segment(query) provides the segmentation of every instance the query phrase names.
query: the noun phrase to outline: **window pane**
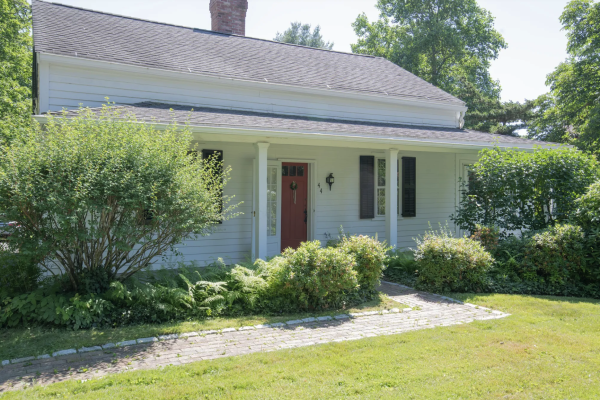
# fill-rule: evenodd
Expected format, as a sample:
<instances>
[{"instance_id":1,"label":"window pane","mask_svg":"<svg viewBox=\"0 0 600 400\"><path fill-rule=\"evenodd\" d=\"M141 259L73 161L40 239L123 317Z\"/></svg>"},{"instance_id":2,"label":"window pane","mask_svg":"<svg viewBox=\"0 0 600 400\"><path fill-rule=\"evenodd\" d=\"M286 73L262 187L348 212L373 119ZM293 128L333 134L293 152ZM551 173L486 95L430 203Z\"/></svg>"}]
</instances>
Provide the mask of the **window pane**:
<instances>
[{"instance_id":1,"label":"window pane","mask_svg":"<svg viewBox=\"0 0 600 400\"><path fill-rule=\"evenodd\" d=\"M386 164L386 160L384 159L378 159L378 181L377 185L379 186L383 186L387 185L385 180L386 178L385 174Z\"/></svg>"},{"instance_id":2,"label":"window pane","mask_svg":"<svg viewBox=\"0 0 600 400\"><path fill-rule=\"evenodd\" d=\"M304 176L304 167L302 166L298 166L297 169L297 176L301 177Z\"/></svg>"},{"instance_id":3,"label":"window pane","mask_svg":"<svg viewBox=\"0 0 600 400\"><path fill-rule=\"evenodd\" d=\"M380 215L385 215L385 188L381 188L377 189L377 214Z\"/></svg>"},{"instance_id":4,"label":"window pane","mask_svg":"<svg viewBox=\"0 0 600 400\"><path fill-rule=\"evenodd\" d=\"M277 236L277 190L278 186L277 181L278 176L277 171L277 167L268 167L267 182L267 236Z\"/></svg>"},{"instance_id":5,"label":"window pane","mask_svg":"<svg viewBox=\"0 0 600 400\"><path fill-rule=\"evenodd\" d=\"M289 176L296 176L296 166L290 166L289 169Z\"/></svg>"},{"instance_id":6,"label":"window pane","mask_svg":"<svg viewBox=\"0 0 600 400\"><path fill-rule=\"evenodd\" d=\"M288 176L288 166L283 166L282 169L282 176Z\"/></svg>"}]
</instances>

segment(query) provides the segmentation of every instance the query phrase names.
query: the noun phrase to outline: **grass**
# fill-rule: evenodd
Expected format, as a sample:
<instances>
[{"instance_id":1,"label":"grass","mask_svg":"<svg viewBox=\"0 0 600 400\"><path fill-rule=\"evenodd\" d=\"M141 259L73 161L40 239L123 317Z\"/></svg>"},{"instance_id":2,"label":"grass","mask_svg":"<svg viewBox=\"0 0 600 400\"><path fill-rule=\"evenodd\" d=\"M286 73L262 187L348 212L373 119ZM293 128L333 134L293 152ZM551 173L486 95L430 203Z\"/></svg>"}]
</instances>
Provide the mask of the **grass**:
<instances>
[{"instance_id":1,"label":"grass","mask_svg":"<svg viewBox=\"0 0 600 400\"><path fill-rule=\"evenodd\" d=\"M96 329L72 331L62 329L32 328L6 329L0 330L0 360L4 360L46 354L50 354L55 351L72 348L78 348L147 337L204 330L215 330L261 324L281 322L313 316L334 315L343 312L377 311L394 308L402 308L403 306L381 293L376 299L346 310L336 310L319 313L303 313L278 316L263 316L259 315L230 318L218 318L203 320L162 324L147 324L118 328Z\"/></svg>"},{"instance_id":2,"label":"grass","mask_svg":"<svg viewBox=\"0 0 600 400\"><path fill-rule=\"evenodd\" d=\"M69 398L88 399L146 398L159 399L210 398L263 399L287 398L302 399L338 398L443 399L600 399L600 302L593 300L496 294L492 295L461 295L461 299L514 314L507 318L412 332L403 334L207 361L156 370L118 374L85 382L72 381L5 394L7 399Z\"/></svg>"}]
</instances>

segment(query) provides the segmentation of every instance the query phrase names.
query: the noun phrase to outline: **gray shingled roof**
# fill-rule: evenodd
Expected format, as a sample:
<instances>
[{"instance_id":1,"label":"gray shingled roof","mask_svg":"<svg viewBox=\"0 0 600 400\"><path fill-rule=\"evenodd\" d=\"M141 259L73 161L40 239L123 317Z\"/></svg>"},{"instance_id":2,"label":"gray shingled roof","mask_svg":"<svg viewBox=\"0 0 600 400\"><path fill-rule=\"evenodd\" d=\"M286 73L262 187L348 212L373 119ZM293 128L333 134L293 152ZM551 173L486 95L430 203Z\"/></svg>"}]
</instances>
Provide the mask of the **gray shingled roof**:
<instances>
[{"instance_id":1,"label":"gray shingled roof","mask_svg":"<svg viewBox=\"0 0 600 400\"><path fill-rule=\"evenodd\" d=\"M383 58L329 51L279 43L266 40L222 34L209 31L159 23L33 0L33 33L36 52L112 62L175 71L297 86L413 98L459 105L463 102Z\"/></svg>"},{"instance_id":2,"label":"gray shingled roof","mask_svg":"<svg viewBox=\"0 0 600 400\"><path fill-rule=\"evenodd\" d=\"M448 143L457 142L468 142L490 144L497 143L517 146L522 145L529 146L542 143L535 141L512 136L498 135L481 132L451 128L429 127L355 121L338 120L243 111L175 105L152 102L144 102L131 105L112 107L122 111L121 115L132 114L140 121L159 123L187 123L191 126L206 127L238 128L285 132L333 134L341 136L353 136L370 137L376 139L407 139L431 141ZM67 111L67 117L73 117L79 114L78 110ZM98 115L102 112L102 108L92 108L91 110ZM63 115L60 113L51 113L55 115Z\"/></svg>"}]
</instances>

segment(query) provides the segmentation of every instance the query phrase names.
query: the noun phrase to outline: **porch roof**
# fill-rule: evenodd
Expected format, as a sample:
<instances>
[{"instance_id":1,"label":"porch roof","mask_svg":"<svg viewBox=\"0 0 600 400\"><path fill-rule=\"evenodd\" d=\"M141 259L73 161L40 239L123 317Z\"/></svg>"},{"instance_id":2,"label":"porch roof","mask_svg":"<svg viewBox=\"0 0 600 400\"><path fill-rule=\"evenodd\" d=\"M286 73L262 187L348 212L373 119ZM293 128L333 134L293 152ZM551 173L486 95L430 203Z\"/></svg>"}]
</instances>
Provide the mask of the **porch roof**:
<instances>
[{"instance_id":1,"label":"porch roof","mask_svg":"<svg viewBox=\"0 0 600 400\"><path fill-rule=\"evenodd\" d=\"M519 137L493 134L465 129L394 124L310 117L202 107L196 107L150 102L144 102L131 105L111 106L124 114L132 115L140 122L159 124L168 124L174 122L192 127L240 129L264 132L282 132L306 134L327 134L332 136L367 139L412 140L443 144L469 143L483 145L497 145L530 148L535 145L548 145L549 143L526 139ZM65 112L67 117L79 116L80 110L70 110ZM99 116L102 112L102 108L90 108L92 112ZM64 115L61 113L49 113L56 116ZM37 116L38 120L43 119L43 115Z\"/></svg>"}]
</instances>

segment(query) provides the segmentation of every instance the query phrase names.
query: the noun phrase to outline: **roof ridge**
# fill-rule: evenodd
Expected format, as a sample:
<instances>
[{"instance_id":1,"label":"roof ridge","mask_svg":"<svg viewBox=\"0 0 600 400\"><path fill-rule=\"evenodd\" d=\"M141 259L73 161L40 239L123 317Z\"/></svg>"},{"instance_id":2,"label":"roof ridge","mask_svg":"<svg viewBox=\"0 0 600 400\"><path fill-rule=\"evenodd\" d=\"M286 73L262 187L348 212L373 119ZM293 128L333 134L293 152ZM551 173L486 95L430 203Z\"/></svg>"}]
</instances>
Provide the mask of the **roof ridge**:
<instances>
[{"instance_id":1,"label":"roof ridge","mask_svg":"<svg viewBox=\"0 0 600 400\"><path fill-rule=\"evenodd\" d=\"M336 53L353 56L357 56L371 58L386 59L382 57L364 54L319 48L295 44L280 42L273 40L266 39L248 36L244 36L224 33L207 29L185 26L183 25L171 24L163 22L118 14L86 8L54 2L42 0L32 0L32 3L37 2L59 6L84 11L132 20L185 29L189 29L193 31L199 31L212 34L235 37L239 38L266 42L303 48L320 51Z\"/></svg>"}]
</instances>

